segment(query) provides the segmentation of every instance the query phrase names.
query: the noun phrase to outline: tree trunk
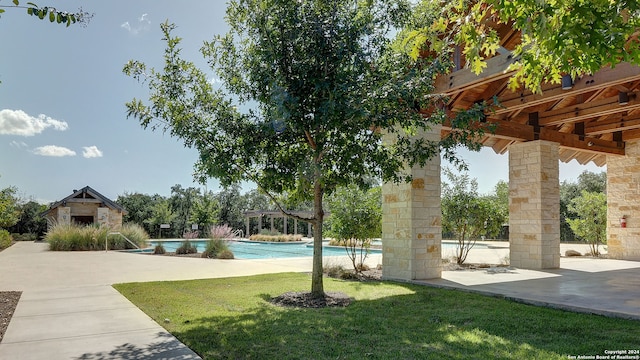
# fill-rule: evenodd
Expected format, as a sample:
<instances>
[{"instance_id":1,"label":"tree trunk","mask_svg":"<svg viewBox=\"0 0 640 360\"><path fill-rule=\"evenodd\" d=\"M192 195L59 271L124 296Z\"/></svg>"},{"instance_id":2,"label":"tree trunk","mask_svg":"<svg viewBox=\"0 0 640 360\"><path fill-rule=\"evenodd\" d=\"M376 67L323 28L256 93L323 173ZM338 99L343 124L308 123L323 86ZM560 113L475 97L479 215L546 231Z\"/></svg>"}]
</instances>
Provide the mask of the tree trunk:
<instances>
[{"instance_id":1,"label":"tree trunk","mask_svg":"<svg viewBox=\"0 0 640 360\"><path fill-rule=\"evenodd\" d=\"M315 216L314 227L313 265L312 272L312 285L311 292L312 296L317 298L322 297L325 295L323 287L323 264L322 247L323 219L324 215L323 206L323 200L324 190L320 180L317 176L314 185L314 218Z\"/></svg>"}]
</instances>

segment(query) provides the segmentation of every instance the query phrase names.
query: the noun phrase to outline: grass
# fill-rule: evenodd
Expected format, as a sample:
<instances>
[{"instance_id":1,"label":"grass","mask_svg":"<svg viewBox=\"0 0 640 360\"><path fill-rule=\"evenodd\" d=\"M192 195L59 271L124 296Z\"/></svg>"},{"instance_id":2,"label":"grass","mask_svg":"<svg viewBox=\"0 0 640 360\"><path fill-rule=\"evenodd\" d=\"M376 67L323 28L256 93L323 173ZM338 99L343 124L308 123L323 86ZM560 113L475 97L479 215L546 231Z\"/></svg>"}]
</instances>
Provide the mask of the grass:
<instances>
[{"instance_id":1,"label":"grass","mask_svg":"<svg viewBox=\"0 0 640 360\"><path fill-rule=\"evenodd\" d=\"M282 308L269 304L269 299L289 291L309 291L310 277L306 274L288 273L244 277L185 281L117 284L115 288L204 359L238 359L257 358L298 359L307 358L326 359L566 359L568 355L597 355L613 349L637 349L640 336L640 322L574 313L522 304L501 299L463 292L390 282L352 282L325 278L325 291L342 291L357 300L346 308L304 309Z\"/></svg>"},{"instance_id":2,"label":"grass","mask_svg":"<svg viewBox=\"0 0 640 360\"><path fill-rule=\"evenodd\" d=\"M105 240L108 234L115 230L105 226L92 225L86 226L73 224L69 225L57 224L46 233L45 240L49 243L51 251L80 251L105 250ZM140 247L144 246L148 237L143 228L135 224L126 224L116 230ZM115 234L108 237L108 246L110 250L130 249L134 247L120 236Z\"/></svg>"}]
</instances>

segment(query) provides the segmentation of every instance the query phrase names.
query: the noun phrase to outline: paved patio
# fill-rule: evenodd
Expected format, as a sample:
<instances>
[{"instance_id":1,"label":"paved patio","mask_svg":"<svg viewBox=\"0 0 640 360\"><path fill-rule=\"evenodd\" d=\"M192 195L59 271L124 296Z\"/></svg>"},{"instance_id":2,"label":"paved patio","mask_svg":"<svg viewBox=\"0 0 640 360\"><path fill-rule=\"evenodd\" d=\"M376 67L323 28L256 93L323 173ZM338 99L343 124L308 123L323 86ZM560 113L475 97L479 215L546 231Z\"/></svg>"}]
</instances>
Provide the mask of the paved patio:
<instances>
[{"instance_id":1,"label":"paved patio","mask_svg":"<svg viewBox=\"0 0 640 360\"><path fill-rule=\"evenodd\" d=\"M264 260L216 260L153 256L115 252L48 252L48 244L21 242L0 253L0 291L20 290L23 294L3 340L0 344L0 359L199 359L199 357L111 287L113 283L214 278L284 272L305 272L311 269L311 258ZM511 269L507 270L445 271L442 279L418 282L435 286L452 287L516 299L521 301L601 314L640 319L640 262L581 258L562 258L561 269L546 271ZM509 251L503 247L473 251L469 262L499 262ZM382 261L380 255L371 257L369 264L374 265ZM334 258L331 262L336 263L341 260Z\"/></svg>"}]
</instances>

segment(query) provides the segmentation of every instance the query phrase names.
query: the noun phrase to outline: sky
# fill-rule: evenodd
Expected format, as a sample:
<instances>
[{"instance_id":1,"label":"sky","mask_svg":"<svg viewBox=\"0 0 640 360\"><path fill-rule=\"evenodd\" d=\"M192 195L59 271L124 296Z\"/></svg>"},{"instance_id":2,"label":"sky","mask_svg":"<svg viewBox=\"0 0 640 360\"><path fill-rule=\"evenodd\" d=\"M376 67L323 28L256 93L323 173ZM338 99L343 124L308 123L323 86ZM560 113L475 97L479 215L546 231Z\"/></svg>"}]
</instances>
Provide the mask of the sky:
<instances>
[{"instance_id":1,"label":"sky","mask_svg":"<svg viewBox=\"0 0 640 360\"><path fill-rule=\"evenodd\" d=\"M199 52L203 42L226 32L228 28L224 20L226 0L194 0L187 3L163 0L109 1L92 2L72 0L43 0L35 2L41 6L54 6L61 10L75 12L80 8L95 15L86 27L75 25L68 27L29 17L24 9L8 9L0 18L0 41L2 52L0 59L0 188L16 186L21 197L43 203L56 201L87 185L113 200L127 193L159 194L168 197L172 185L204 187L193 181L193 165L197 159L197 151L184 147L181 141L162 133L143 129L135 119L126 117L125 103L135 98L148 99L148 89L122 73L123 66L130 59L143 61L150 67L161 68L164 45L159 25L167 19L178 26L174 33L182 38L182 56L206 69L206 64ZM489 193L500 179L508 182L508 155L496 155L490 148L477 153L461 151L460 156L468 162L470 176L477 179L481 193ZM606 170L593 165L583 166L573 161L568 164L560 163L560 181L573 181L584 171L600 172ZM207 190L220 191L218 182L213 178L206 185ZM0 0L0 5L11 5L11 0ZM243 190L249 190L252 186L245 184Z\"/></svg>"}]
</instances>

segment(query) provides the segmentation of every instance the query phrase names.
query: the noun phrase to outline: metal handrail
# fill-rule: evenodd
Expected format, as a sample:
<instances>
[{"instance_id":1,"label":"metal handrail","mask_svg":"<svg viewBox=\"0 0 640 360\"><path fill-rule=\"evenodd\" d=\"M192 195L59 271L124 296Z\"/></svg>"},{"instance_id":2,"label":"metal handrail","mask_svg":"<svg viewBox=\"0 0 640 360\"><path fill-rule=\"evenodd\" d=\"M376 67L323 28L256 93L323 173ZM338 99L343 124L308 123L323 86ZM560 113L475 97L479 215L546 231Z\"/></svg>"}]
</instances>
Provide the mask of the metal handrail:
<instances>
[{"instance_id":1,"label":"metal handrail","mask_svg":"<svg viewBox=\"0 0 640 360\"><path fill-rule=\"evenodd\" d=\"M233 233L234 237L240 238L244 238L244 231L240 229L236 229Z\"/></svg>"},{"instance_id":2,"label":"metal handrail","mask_svg":"<svg viewBox=\"0 0 640 360\"><path fill-rule=\"evenodd\" d=\"M105 251L108 251L108 239L109 235L119 235L136 248L140 250L140 247L129 239L126 236L119 232L109 232L105 237Z\"/></svg>"}]
</instances>

